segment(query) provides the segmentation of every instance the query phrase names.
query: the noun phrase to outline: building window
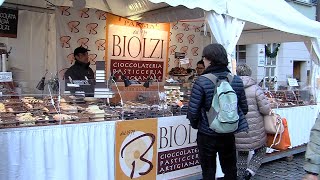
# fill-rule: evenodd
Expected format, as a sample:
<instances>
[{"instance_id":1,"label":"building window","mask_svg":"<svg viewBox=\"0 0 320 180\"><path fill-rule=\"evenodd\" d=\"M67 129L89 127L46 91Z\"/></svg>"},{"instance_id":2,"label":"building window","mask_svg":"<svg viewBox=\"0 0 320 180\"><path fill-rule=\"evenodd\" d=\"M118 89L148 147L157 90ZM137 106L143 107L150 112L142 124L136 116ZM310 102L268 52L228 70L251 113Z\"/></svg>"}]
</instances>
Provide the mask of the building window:
<instances>
[{"instance_id":1,"label":"building window","mask_svg":"<svg viewBox=\"0 0 320 180\"><path fill-rule=\"evenodd\" d=\"M246 45L237 45L236 48L236 56L237 64L245 64L246 62Z\"/></svg>"},{"instance_id":2,"label":"building window","mask_svg":"<svg viewBox=\"0 0 320 180\"><path fill-rule=\"evenodd\" d=\"M276 76L276 71L277 61L277 57L274 58L266 57L265 70L265 77L272 77ZM267 45L269 49L271 49L272 52L277 46L277 44L275 43L271 44L269 44Z\"/></svg>"}]
</instances>

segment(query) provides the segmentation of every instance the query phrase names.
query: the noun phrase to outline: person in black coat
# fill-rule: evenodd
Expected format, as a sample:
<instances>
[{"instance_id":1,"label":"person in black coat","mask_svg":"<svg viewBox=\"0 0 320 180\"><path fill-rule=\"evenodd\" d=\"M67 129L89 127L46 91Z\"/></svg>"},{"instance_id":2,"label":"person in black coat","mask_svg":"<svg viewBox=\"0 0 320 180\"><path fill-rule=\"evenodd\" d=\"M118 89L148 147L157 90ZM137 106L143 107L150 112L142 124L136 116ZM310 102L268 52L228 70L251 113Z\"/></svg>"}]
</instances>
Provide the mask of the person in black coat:
<instances>
[{"instance_id":1,"label":"person in black coat","mask_svg":"<svg viewBox=\"0 0 320 180\"><path fill-rule=\"evenodd\" d=\"M69 77L73 80L79 80L83 82L87 85L81 85L80 88L68 87L66 83L66 90L71 92L73 94L77 91L84 91L87 97L88 96L93 96L94 90L94 79L95 79L93 70L90 68L90 64L89 60L88 53L89 50L81 46L74 50L75 63L66 71L64 75L65 79L66 82L69 82Z\"/></svg>"},{"instance_id":2,"label":"person in black coat","mask_svg":"<svg viewBox=\"0 0 320 180\"><path fill-rule=\"evenodd\" d=\"M188 113L187 117L190 121L191 126L195 129L198 129L197 139L197 143L199 151L199 155L203 178L205 180L211 180L215 179L216 169L216 155L218 152L221 167L226 179L229 180L236 180L237 176L235 138L234 133L240 132L248 130L248 124L244 116L248 113L248 108L243 83L239 76L234 76L233 80L230 84L236 93L238 98L238 106L239 124L236 132L232 133L219 134L210 129L206 113L210 109L214 93L215 86L211 80L201 75L194 84L191 95L189 105ZM210 44L203 49L203 58L206 70L202 73L205 74L211 73L218 77L226 77L230 71L227 67L228 63L227 52L221 44Z\"/></svg>"}]
</instances>

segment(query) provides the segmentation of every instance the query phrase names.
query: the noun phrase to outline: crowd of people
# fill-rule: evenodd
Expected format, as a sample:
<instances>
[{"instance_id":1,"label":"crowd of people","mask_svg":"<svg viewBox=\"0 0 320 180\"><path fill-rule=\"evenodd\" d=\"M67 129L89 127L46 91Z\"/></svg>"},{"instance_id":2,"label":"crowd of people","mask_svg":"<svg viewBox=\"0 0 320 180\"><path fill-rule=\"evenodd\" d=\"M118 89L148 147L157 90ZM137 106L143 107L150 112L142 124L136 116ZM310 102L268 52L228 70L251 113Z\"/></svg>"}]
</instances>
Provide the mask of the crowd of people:
<instances>
[{"instance_id":1,"label":"crowd of people","mask_svg":"<svg viewBox=\"0 0 320 180\"><path fill-rule=\"evenodd\" d=\"M270 104L263 91L251 75L252 73L250 67L244 64L238 65L236 69L237 75L233 75L228 68L228 60L226 51L221 44L210 44L203 49L202 60L198 62L197 66L200 75L194 83L190 99L188 113L187 117L190 121L192 127L198 130L197 137L197 143L199 151L199 158L202 171L203 180L211 180L215 179L216 171L216 158L218 154L222 171L224 174L224 180L248 180L255 175L266 153L266 135L263 117L271 112ZM306 173L304 180L317 180L318 173L320 172L320 121L318 117L315 125L311 131L310 141L307 148L305 169ZM253 156L249 159L249 151L254 151ZM230 89L224 82L229 82ZM236 125L237 129L231 129ZM236 117L233 113L237 113Z\"/></svg>"}]
</instances>

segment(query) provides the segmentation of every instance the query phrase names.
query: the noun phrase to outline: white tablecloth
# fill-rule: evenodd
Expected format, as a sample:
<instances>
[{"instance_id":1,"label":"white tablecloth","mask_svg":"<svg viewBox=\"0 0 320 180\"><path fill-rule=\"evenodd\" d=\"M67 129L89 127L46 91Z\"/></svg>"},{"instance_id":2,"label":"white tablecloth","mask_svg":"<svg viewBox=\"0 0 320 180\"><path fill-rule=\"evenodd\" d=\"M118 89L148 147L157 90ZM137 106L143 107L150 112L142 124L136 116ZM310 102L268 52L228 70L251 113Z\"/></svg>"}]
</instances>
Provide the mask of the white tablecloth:
<instances>
[{"instance_id":1,"label":"white tablecloth","mask_svg":"<svg viewBox=\"0 0 320 180\"><path fill-rule=\"evenodd\" d=\"M34 127L26 128L6 129L0 130L0 180L101 180L109 180L114 179L114 168L115 122L101 122L97 123L91 123L71 125L52 126Z\"/></svg>"},{"instance_id":2,"label":"white tablecloth","mask_svg":"<svg viewBox=\"0 0 320 180\"><path fill-rule=\"evenodd\" d=\"M308 143L310 134L310 131L314 124L316 119L319 112L319 106L315 105L311 105L313 106L302 106L298 107L286 108L275 109L273 110L282 116L280 117L284 117L287 119L290 138L292 147L294 147Z\"/></svg>"}]
</instances>

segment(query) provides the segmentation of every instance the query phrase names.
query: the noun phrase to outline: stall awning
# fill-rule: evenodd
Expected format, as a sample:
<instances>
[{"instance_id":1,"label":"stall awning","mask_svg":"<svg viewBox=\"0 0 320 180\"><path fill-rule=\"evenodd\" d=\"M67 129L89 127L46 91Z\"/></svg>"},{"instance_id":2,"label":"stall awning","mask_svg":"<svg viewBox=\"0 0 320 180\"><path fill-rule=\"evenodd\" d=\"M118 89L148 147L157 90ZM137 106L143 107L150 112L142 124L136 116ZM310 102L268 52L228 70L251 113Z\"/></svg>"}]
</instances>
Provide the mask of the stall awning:
<instances>
[{"instance_id":1,"label":"stall awning","mask_svg":"<svg viewBox=\"0 0 320 180\"><path fill-rule=\"evenodd\" d=\"M219 14L224 14L249 22L285 32L293 34L311 37L320 37L320 23L312 20L306 17L296 10L283 0L254 0L256 1L248 0L212 0L208 1L202 0L177 0L173 1L169 0L149 0L152 2L157 3L164 2L172 6L183 5L191 9L195 8L199 8L203 9L207 11L214 11Z\"/></svg>"},{"instance_id":2,"label":"stall awning","mask_svg":"<svg viewBox=\"0 0 320 180\"><path fill-rule=\"evenodd\" d=\"M75 2L79 2L84 1L86 7L100 9L121 16L127 17L139 15L134 19L149 22L170 22L183 19L191 19L204 17L205 12L212 11L216 12L218 14L225 14L235 18L269 28L279 30L283 32L310 37L320 37L320 23L309 19L300 13L283 0L254 0L256 1L248 0L173 0L99 0L79 0L75 1L71 0L47 0L58 6L73 6ZM6 0L7 3L15 3L46 8L49 4L44 0ZM246 26L244 30L248 30ZM257 29L249 29L253 31ZM264 27L263 30L267 30Z\"/></svg>"}]
</instances>

